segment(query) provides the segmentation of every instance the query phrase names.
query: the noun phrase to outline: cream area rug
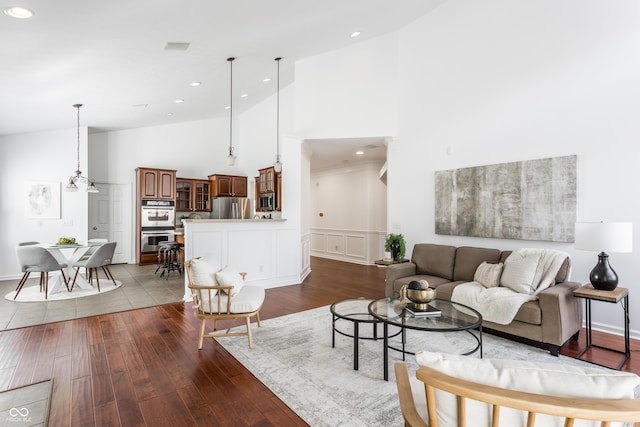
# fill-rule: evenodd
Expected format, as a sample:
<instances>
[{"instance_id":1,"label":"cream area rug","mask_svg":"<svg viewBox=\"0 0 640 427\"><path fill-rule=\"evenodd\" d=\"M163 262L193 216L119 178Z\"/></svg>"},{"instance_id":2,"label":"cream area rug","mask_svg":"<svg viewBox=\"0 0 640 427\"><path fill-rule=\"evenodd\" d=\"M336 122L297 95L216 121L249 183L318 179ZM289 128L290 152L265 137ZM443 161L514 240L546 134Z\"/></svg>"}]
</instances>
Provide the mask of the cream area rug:
<instances>
[{"instance_id":1,"label":"cream area rug","mask_svg":"<svg viewBox=\"0 0 640 427\"><path fill-rule=\"evenodd\" d=\"M14 302L34 302L55 301L85 297L95 295L112 291L122 286L122 282L117 280L115 285L110 279L101 279L100 284L100 291L99 293L94 281L93 289L83 289L76 285L70 293L63 284L53 293L50 292L46 301L44 292L40 292L39 284L23 287ZM5 295L5 299L12 301L16 293L15 290Z\"/></svg>"},{"instance_id":2,"label":"cream area rug","mask_svg":"<svg viewBox=\"0 0 640 427\"><path fill-rule=\"evenodd\" d=\"M328 306L263 321L261 328L252 322L253 349L249 349L246 337L226 337L217 339L231 354L311 426L403 426L392 363L402 360L401 353L389 350L389 382L383 380L383 363L382 340L360 340L359 351L359 371L353 370L353 339L336 334L336 346L332 349L332 317ZM547 351L483 333L483 357L490 358L514 359L586 366L584 362L562 356L558 357L551 356ZM460 353L475 347L473 339L467 332L443 333L408 331L407 339L409 350L424 350ZM417 367L413 356L407 354L406 359L410 375L414 375ZM371 335L372 325L360 324L360 336ZM340 321L336 324L342 331L349 332L352 326L351 322ZM478 352L468 357L480 357ZM382 325L377 336L382 336Z\"/></svg>"}]
</instances>

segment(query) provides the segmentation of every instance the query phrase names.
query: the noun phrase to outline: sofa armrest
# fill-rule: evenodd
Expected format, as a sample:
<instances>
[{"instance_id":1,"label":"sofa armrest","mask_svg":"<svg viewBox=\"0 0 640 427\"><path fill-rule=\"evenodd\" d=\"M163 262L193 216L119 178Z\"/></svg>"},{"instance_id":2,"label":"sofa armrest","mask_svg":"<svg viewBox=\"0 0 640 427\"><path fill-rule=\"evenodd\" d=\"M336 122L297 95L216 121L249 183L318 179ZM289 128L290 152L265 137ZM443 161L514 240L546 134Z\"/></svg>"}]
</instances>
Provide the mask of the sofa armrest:
<instances>
[{"instance_id":1,"label":"sofa armrest","mask_svg":"<svg viewBox=\"0 0 640 427\"><path fill-rule=\"evenodd\" d=\"M385 296L389 297L393 297L393 285L394 281L400 278L415 275L416 273L416 264L411 262L406 263L392 264L387 267L385 279Z\"/></svg>"},{"instance_id":2,"label":"sofa armrest","mask_svg":"<svg viewBox=\"0 0 640 427\"><path fill-rule=\"evenodd\" d=\"M563 344L580 330L582 326L582 308L580 299L573 296L573 291L583 285L577 282L562 282L548 288L538 294L540 307L542 315L542 338L543 342L560 346Z\"/></svg>"}]
</instances>

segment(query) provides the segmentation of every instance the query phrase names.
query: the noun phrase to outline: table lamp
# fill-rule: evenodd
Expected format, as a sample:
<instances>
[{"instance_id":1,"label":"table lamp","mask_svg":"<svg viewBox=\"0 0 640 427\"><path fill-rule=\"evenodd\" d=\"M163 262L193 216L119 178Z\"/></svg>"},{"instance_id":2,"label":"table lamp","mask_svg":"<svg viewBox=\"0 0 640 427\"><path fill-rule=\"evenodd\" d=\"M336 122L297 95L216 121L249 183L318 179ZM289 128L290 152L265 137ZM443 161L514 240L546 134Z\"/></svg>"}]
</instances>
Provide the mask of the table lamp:
<instances>
[{"instance_id":1,"label":"table lamp","mask_svg":"<svg viewBox=\"0 0 640 427\"><path fill-rule=\"evenodd\" d=\"M598 255L598 261L596 265L592 270L590 274L590 281L593 287L598 290L612 290L616 288L618 284L618 277L615 271L610 266L607 252L629 253L632 252L632 223L627 223L619 222L615 223L593 222L577 222L575 225L575 249L594 251L601 251Z\"/></svg>"}]
</instances>

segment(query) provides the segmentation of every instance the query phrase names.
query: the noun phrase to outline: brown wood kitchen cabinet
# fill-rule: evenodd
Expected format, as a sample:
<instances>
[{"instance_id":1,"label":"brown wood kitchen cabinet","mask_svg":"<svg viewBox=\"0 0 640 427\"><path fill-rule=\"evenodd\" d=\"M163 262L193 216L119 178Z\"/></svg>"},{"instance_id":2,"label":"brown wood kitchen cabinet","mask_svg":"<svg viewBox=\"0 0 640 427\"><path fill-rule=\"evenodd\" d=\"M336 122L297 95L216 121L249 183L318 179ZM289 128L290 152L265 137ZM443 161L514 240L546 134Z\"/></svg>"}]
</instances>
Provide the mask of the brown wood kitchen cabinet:
<instances>
[{"instance_id":1,"label":"brown wood kitchen cabinet","mask_svg":"<svg viewBox=\"0 0 640 427\"><path fill-rule=\"evenodd\" d=\"M182 178L176 178L176 211L211 211L211 200L210 181L205 180Z\"/></svg>"},{"instance_id":2,"label":"brown wood kitchen cabinet","mask_svg":"<svg viewBox=\"0 0 640 427\"><path fill-rule=\"evenodd\" d=\"M255 177L255 191L256 211L267 211L271 210L282 211L282 172L275 172L274 166L259 170L259 176ZM270 196L274 197L274 209L264 209L260 208L260 195Z\"/></svg>"},{"instance_id":3,"label":"brown wood kitchen cabinet","mask_svg":"<svg viewBox=\"0 0 640 427\"><path fill-rule=\"evenodd\" d=\"M276 176L276 210L281 212L282 208L282 173L277 171Z\"/></svg>"},{"instance_id":4,"label":"brown wood kitchen cabinet","mask_svg":"<svg viewBox=\"0 0 640 427\"><path fill-rule=\"evenodd\" d=\"M175 190L176 170L157 169L147 168L136 168L139 188L139 199L175 200Z\"/></svg>"},{"instance_id":5,"label":"brown wood kitchen cabinet","mask_svg":"<svg viewBox=\"0 0 640 427\"><path fill-rule=\"evenodd\" d=\"M259 169L259 179L260 183L259 188L259 194L270 193L275 193L276 178L275 174L276 175L274 167L267 167L269 168Z\"/></svg>"},{"instance_id":6,"label":"brown wood kitchen cabinet","mask_svg":"<svg viewBox=\"0 0 640 427\"><path fill-rule=\"evenodd\" d=\"M247 197L247 177L245 176L225 175L216 174L208 176L211 183L211 197L226 197L230 196L237 197Z\"/></svg>"}]
</instances>

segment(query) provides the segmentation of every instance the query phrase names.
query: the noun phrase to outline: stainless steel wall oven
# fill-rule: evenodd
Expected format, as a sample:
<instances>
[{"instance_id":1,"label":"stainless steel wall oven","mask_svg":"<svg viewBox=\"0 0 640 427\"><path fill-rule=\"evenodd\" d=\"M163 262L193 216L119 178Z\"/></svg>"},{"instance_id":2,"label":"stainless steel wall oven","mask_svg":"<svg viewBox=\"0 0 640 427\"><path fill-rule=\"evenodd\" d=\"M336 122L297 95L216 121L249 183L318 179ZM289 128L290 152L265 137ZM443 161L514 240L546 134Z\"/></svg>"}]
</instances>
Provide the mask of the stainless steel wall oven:
<instances>
[{"instance_id":1,"label":"stainless steel wall oven","mask_svg":"<svg viewBox=\"0 0 640 427\"><path fill-rule=\"evenodd\" d=\"M141 207L141 253L153 253L158 251L160 243L174 240L175 218L175 208L174 201L150 200L142 200Z\"/></svg>"}]
</instances>

